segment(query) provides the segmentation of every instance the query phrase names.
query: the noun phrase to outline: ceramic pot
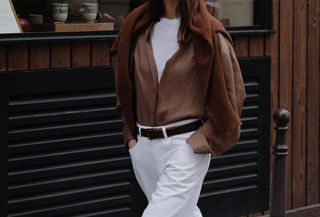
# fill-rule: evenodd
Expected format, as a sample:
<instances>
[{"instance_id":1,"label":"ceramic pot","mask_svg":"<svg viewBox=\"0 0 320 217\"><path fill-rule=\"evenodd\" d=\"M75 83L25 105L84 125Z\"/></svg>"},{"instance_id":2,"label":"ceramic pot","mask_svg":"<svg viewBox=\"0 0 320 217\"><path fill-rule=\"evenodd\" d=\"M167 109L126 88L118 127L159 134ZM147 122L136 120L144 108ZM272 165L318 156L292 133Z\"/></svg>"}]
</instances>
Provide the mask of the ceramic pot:
<instances>
[{"instance_id":1,"label":"ceramic pot","mask_svg":"<svg viewBox=\"0 0 320 217\"><path fill-rule=\"evenodd\" d=\"M54 21L55 22L59 22L63 23L67 20L68 16L68 3L52 3L52 17Z\"/></svg>"},{"instance_id":2,"label":"ceramic pot","mask_svg":"<svg viewBox=\"0 0 320 217\"><path fill-rule=\"evenodd\" d=\"M82 15L82 17L86 22L93 23L97 16L98 12L98 4L96 3L82 3L81 7L79 11Z\"/></svg>"}]
</instances>

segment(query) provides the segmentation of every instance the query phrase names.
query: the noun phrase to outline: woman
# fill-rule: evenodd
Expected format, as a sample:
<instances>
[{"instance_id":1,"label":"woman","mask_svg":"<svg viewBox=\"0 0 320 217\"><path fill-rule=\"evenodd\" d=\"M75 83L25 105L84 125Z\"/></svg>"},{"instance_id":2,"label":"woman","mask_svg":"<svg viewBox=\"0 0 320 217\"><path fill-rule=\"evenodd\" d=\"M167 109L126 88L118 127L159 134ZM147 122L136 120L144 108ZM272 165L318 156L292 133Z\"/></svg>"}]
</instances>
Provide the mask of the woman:
<instances>
[{"instance_id":1,"label":"woman","mask_svg":"<svg viewBox=\"0 0 320 217\"><path fill-rule=\"evenodd\" d=\"M114 68L117 98L117 109L123 120L123 137L130 154L135 175L149 202L141 217L198 217L202 216L197 204L202 184L210 164L211 156L218 156L233 146L239 140L241 123L240 117L245 95L244 86L239 66L232 48L232 40L220 22L210 15L204 0L150 0L129 14L111 50L114 60Z\"/></svg>"}]
</instances>

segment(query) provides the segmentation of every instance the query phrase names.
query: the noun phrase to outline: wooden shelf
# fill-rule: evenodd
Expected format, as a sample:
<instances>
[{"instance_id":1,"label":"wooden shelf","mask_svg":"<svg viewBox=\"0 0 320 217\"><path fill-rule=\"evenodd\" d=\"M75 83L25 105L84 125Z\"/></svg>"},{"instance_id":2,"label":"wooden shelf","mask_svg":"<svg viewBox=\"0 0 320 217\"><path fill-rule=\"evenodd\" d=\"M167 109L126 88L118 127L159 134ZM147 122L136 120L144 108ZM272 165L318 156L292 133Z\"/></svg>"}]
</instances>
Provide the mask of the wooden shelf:
<instances>
[{"instance_id":1,"label":"wooden shelf","mask_svg":"<svg viewBox=\"0 0 320 217\"><path fill-rule=\"evenodd\" d=\"M114 31L114 23L47 23L45 24L33 24L32 26L32 30L35 31L45 31L64 32L69 32L88 31Z\"/></svg>"}]
</instances>

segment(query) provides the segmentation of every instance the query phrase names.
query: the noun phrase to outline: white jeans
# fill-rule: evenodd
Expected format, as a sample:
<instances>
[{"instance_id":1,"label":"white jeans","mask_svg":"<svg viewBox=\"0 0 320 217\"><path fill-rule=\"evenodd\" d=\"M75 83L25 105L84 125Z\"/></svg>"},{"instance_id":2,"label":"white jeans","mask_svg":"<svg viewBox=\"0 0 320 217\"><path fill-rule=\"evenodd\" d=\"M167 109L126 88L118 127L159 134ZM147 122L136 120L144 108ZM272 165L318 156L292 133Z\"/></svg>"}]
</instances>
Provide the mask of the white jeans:
<instances>
[{"instance_id":1,"label":"white jeans","mask_svg":"<svg viewBox=\"0 0 320 217\"><path fill-rule=\"evenodd\" d=\"M146 137L137 135L138 140L136 145L129 149L135 176L149 203L143 213L142 217L203 217L197 205L203 181L208 170L211 158L211 154L195 154L186 140L194 131L193 131L164 138L151 140ZM181 124L179 123L174 123L174 125ZM142 125L137 124L138 127ZM165 125L165 127L170 125Z\"/></svg>"}]
</instances>

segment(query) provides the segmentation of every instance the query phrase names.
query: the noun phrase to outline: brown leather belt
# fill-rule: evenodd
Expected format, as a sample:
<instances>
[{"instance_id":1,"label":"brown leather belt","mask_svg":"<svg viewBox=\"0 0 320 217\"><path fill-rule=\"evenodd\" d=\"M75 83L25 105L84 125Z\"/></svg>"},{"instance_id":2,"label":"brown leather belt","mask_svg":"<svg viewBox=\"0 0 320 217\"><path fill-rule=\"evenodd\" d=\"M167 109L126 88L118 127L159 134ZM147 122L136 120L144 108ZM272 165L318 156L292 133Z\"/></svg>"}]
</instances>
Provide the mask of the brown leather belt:
<instances>
[{"instance_id":1,"label":"brown leather belt","mask_svg":"<svg viewBox=\"0 0 320 217\"><path fill-rule=\"evenodd\" d=\"M202 120L199 120L186 124L178 126L170 127L166 127L166 133L168 137L171 136L196 130L203 125L203 121ZM165 138L165 136L163 133L162 128L145 128L141 127L141 136L148 137L150 140L160 138ZM139 132L139 128L137 126L137 132Z\"/></svg>"}]
</instances>

